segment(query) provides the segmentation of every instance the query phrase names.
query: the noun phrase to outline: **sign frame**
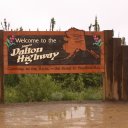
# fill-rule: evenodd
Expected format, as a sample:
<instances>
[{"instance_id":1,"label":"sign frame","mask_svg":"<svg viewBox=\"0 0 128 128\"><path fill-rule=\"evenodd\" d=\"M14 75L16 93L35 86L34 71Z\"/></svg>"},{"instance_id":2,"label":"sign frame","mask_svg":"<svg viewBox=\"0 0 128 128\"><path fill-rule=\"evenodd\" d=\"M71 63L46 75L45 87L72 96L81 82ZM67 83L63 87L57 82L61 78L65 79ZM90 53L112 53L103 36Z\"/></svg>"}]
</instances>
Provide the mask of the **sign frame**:
<instances>
[{"instance_id":1,"label":"sign frame","mask_svg":"<svg viewBox=\"0 0 128 128\"><path fill-rule=\"evenodd\" d=\"M75 28L72 28L67 31L6 31L3 32L3 50L4 70L4 74L43 74L60 73L103 73L104 71L104 44L105 42L104 31L97 31L99 32L91 31L92 32L87 31L79 30ZM101 48L100 59L100 63L98 64L65 64L43 65L9 65L8 62L9 58L8 51L8 47L6 43L7 38L12 35L17 36L33 36L34 34L35 38L37 36L65 36L65 33L67 32L68 33L69 31L69 35L75 35L75 38L77 38L76 36L82 33L84 33L84 35L91 36L96 36L94 35L100 36L103 44L101 45L100 50ZM91 50L89 51L91 55L91 51L93 56L93 52ZM69 45L70 47L72 46L70 45Z\"/></svg>"}]
</instances>

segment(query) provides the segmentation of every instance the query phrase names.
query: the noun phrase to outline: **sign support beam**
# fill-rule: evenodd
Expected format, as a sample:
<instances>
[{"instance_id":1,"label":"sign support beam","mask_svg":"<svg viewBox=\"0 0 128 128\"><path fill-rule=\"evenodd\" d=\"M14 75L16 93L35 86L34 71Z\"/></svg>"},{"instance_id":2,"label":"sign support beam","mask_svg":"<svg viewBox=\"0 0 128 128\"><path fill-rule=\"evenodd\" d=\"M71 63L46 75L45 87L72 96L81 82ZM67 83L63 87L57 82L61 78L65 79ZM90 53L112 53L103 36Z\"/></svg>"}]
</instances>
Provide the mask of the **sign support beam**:
<instances>
[{"instance_id":1,"label":"sign support beam","mask_svg":"<svg viewBox=\"0 0 128 128\"><path fill-rule=\"evenodd\" d=\"M3 41L3 30L0 30L0 103L4 103L4 75L3 70L4 72L4 67L2 66L4 66L3 62L4 64L3 59L3 44L4 46Z\"/></svg>"}]
</instances>

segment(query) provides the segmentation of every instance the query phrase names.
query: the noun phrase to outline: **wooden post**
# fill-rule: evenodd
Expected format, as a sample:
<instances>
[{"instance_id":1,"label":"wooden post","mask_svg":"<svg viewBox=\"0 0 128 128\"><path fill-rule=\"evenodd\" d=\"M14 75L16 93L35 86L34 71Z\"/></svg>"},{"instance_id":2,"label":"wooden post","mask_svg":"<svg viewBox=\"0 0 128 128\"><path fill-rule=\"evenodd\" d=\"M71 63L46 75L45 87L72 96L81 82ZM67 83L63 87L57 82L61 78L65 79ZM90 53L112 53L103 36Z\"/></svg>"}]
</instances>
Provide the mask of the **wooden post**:
<instances>
[{"instance_id":1,"label":"wooden post","mask_svg":"<svg viewBox=\"0 0 128 128\"><path fill-rule=\"evenodd\" d=\"M122 67L121 52L121 39L119 38L113 38L113 99L116 100L120 100L121 98L121 87L122 75L121 71L122 73Z\"/></svg>"},{"instance_id":2,"label":"wooden post","mask_svg":"<svg viewBox=\"0 0 128 128\"><path fill-rule=\"evenodd\" d=\"M122 100L128 100L128 46L122 46Z\"/></svg>"},{"instance_id":3,"label":"wooden post","mask_svg":"<svg viewBox=\"0 0 128 128\"><path fill-rule=\"evenodd\" d=\"M113 96L112 97L112 92L113 76L113 67L112 69L113 65L113 42L112 44L113 31L111 30L105 30L104 33L104 38L105 50L104 55L105 53L104 59L105 57L105 68L104 83L103 81L104 85L103 84L104 88L104 99L107 100L111 100Z\"/></svg>"},{"instance_id":4,"label":"wooden post","mask_svg":"<svg viewBox=\"0 0 128 128\"><path fill-rule=\"evenodd\" d=\"M3 103L4 101L4 77L3 74L4 76L3 69L4 71L3 66L3 32L4 31L0 30L0 103Z\"/></svg>"}]
</instances>

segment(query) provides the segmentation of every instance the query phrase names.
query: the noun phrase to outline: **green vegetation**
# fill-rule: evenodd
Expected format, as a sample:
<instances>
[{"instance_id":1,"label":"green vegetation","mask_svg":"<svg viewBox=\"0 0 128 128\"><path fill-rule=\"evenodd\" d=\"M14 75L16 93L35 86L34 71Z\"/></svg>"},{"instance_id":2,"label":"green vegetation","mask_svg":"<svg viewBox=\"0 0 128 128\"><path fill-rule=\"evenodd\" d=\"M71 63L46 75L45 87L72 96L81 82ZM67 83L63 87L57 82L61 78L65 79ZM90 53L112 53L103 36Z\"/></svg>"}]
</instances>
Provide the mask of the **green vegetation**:
<instances>
[{"instance_id":1,"label":"green vegetation","mask_svg":"<svg viewBox=\"0 0 128 128\"><path fill-rule=\"evenodd\" d=\"M36 75L9 75L5 76L5 102L24 102L43 101L49 101L54 100L52 101L65 100L76 100L80 101L85 100L97 100L102 99L102 78L100 74L64 74L44 75L40 74L42 75L34 74Z\"/></svg>"}]
</instances>

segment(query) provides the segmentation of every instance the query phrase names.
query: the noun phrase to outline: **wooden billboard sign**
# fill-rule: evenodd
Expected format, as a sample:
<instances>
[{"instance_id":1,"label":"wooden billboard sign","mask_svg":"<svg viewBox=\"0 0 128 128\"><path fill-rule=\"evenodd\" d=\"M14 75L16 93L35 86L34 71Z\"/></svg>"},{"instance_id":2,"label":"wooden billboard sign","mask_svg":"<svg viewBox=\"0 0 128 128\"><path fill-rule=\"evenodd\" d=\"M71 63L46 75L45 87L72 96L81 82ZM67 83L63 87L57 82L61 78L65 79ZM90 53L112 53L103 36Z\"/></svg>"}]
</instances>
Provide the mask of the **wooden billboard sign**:
<instances>
[{"instance_id":1,"label":"wooden billboard sign","mask_svg":"<svg viewBox=\"0 0 128 128\"><path fill-rule=\"evenodd\" d=\"M32 74L37 73L35 74L57 73L87 73L100 72L104 72L104 31L100 32L88 32L74 28L72 28L67 31L9 31L3 32L3 58L4 68L3 73L6 74Z\"/></svg>"},{"instance_id":2,"label":"wooden billboard sign","mask_svg":"<svg viewBox=\"0 0 128 128\"><path fill-rule=\"evenodd\" d=\"M109 96L111 92L111 82L110 77L112 73L111 66L112 68L112 60L113 56L110 54L113 54L111 40L113 36L113 30L97 31L99 32L93 31L87 31L81 30L74 28L72 28L67 31L4 31L0 30L0 102L4 102L4 74L39 74L62 73L104 73L104 94L106 99L110 99Z\"/></svg>"}]
</instances>

